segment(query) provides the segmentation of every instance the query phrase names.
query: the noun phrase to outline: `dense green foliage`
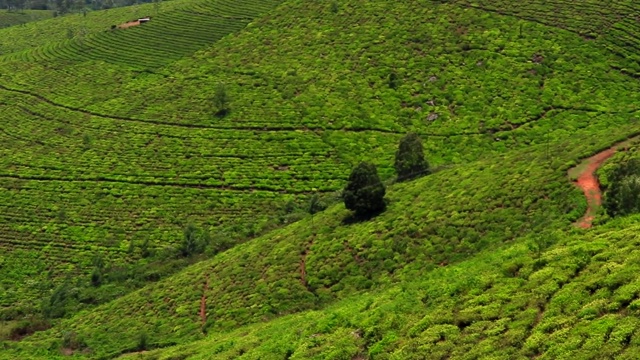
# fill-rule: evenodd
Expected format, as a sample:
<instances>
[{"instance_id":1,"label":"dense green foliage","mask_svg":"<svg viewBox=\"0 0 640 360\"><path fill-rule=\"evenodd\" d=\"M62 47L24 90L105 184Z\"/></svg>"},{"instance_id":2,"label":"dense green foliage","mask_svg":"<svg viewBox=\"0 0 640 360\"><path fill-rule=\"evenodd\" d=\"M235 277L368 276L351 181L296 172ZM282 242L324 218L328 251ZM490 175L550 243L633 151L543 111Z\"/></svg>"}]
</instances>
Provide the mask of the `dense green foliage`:
<instances>
[{"instance_id":1,"label":"dense green foliage","mask_svg":"<svg viewBox=\"0 0 640 360\"><path fill-rule=\"evenodd\" d=\"M24 24L29 22L42 20L47 19L53 17L53 13L51 11L41 10L25 10L27 11L14 12L10 12L0 11L0 28L3 28L18 25Z\"/></svg>"},{"instance_id":2,"label":"dense green foliage","mask_svg":"<svg viewBox=\"0 0 640 360\"><path fill-rule=\"evenodd\" d=\"M640 84L634 77L636 23L630 20L638 6L627 1L554 2L553 8L543 1L354 1L226 1L174 0L155 8L152 4L61 17L0 30L0 110L0 321L0 335L23 339L0 343L0 358L112 357L145 349L168 348L130 356L146 358L401 358L604 358L615 355L636 359L635 237L636 217L622 217L586 233L570 225L584 214L587 203L565 174L582 159L636 133ZM387 187L388 210L371 220L344 224L349 214L337 197L354 165L369 161L385 183L392 179L399 140L410 131L421 137L434 174ZM109 26L151 14L154 20L140 26L112 31Z\"/></svg>"},{"instance_id":3,"label":"dense green foliage","mask_svg":"<svg viewBox=\"0 0 640 360\"><path fill-rule=\"evenodd\" d=\"M608 214L612 216L622 216L640 212L640 159L636 158L632 158L618 164L611 172L608 177L608 185L607 190L604 195L604 206Z\"/></svg>"},{"instance_id":4,"label":"dense green foliage","mask_svg":"<svg viewBox=\"0 0 640 360\"><path fill-rule=\"evenodd\" d=\"M385 201L384 197L386 192L385 188L380 179L376 168L373 164L366 162L361 162L352 170L342 194L346 208L355 212L355 215L361 217L376 214L384 210L385 206Z\"/></svg>"},{"instance_id":5,"label":"dense green foliage","mask_svg":"<svg viewBox=\"0 0 640 360\"><path fill-rule=\"evenodd\" d=\"M321 310L286 316L275 321L248 326L229 333L215 333L200 341L145 354L129 355L125 359L226 359L285 358L288 353L291 359L425 359L463 359L486 358L511 359L609 358L634 359L638 354L638 264L637 217L615 222L594 233L556 233L562 240L542 253L541 257L533 257L526 245L528 238L497 252L487 252L457 265L438 268L419 278L409 279L401 285L392 285L382 291L372 291L348 298Z\"/></svg>"},{"instance_id":6,"label":"dense green foliage","mask_svg":"<svg viewBox=\"0 0 640 360\"><path fill-rule=\"evenodd\" d=\"M425 158L423 147L420 137L414 133L410 133L401 139L398 149L396 152L394 166L398 180L402 181L428 174L429 172L429 166Z\"/></svg>"}]
</instances>

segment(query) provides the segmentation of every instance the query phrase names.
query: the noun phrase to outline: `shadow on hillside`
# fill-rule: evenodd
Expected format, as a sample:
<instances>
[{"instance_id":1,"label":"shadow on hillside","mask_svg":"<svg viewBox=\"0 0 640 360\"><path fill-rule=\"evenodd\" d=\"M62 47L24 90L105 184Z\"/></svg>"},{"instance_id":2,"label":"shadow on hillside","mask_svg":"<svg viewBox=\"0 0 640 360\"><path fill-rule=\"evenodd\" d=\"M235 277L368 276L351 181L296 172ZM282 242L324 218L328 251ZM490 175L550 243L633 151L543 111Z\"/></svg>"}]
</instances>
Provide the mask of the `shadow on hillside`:
<instances>
[{"instance_id":1,"label":"shadow on hillside","mask_svg":"<svg viewBox=\"0 0 640 360\"><path fill-rule=\"evenodd\" d=\"M386 210L386 205L385 208L381 209L381 210L363 215L358 215L354 213L351 213L344 218L343 217L342 224L344 225L348 225L360 223L369 221L381 214Z\"/></svg>"},{"instance_id":2,"label":"shadow on hillside","mask_svg":"<svg viewBox=\"0 0 640 360\"><path fill-rule=\"evenodd\" d=\"M219 118L223 118L229 114L230 112L230 110L228 109L224 109L217 111L215 114L215 116Z\"/></svg>"}]
</instances>

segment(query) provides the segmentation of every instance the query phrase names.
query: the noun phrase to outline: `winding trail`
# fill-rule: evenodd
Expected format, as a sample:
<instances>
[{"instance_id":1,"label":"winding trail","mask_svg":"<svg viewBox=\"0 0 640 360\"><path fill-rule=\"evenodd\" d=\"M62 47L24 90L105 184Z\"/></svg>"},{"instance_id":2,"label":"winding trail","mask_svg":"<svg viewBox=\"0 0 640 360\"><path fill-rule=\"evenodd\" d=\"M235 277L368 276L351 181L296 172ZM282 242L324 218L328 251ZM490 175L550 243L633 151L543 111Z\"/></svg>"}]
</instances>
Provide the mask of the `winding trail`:
<instances>
[{"instance_id":1,"label":"winding trail","mask_svg":"<svg viewBox=\"0 0 640 360\"><path fill-rule=\"evenodd\" d=\"M568 174L573 181L583 192L587 200L587 210L583 217L574 224L581 228L586 229L591 228L593 221L598 210L602 204L602 193L599 182L595 173L600 166L621 148L627 148L629 143L640 138L637 136L616 144L607 149L596 154L584 160L578 165L568 171Z\"/></svg>"}]
</instances>

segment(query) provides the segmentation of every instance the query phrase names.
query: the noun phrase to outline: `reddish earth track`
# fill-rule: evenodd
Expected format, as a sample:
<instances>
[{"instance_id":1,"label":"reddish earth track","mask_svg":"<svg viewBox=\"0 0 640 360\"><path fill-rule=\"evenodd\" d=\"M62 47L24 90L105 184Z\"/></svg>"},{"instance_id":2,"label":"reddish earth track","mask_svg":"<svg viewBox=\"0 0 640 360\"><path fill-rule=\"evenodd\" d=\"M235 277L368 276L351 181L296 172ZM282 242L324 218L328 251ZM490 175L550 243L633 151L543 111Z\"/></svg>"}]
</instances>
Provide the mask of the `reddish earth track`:
<instances>
[{"instance_id":1,"label":"reddish earth track","mask_svg":"<svg viewBox=\"0 0 640 360\"><path fill-rule=\"evenodd\" d=\"M570 177L573 172L572 177L576 179L574 182L583 192L587 200L588 207L584 216L574 224L577 226L586 229L591 228L596 213L602 203L602 194L598 180L595 173L600 166L620 149L627 150L630 143L635 141L640 138L638 135L625 141L618 143L603 151L589 158L584 160L577 166L569 171Z\"/></svg>"},{"instance_id":2,"label":"reddish earth track","mask_svg":"<svg viewBox=\"0 0 640 360\"><path fill-rule=\"evenodd\" d=\"M202 321L203 327L206 322L207 319L206 314L206 292L208 291L209 285L209 278L207 275L206 280L204 286L204 290L201 298L200 309L200 317Z\"/></svg>"},{"instance_id":3,"label":"reddish earth track","mask_svg":"<svg viewBox=\"0 0 640 360\"><path fill-rule=\"evenodd\" d=\"M586 229L591 227L597 210L601 205L602 199L602 195L599 183L595 173L600 166L608 159L615 154L617 146L614 146L587 159L582 163L586 163L586 165L581 171L576 181L575 182L577 186L581 188L587 200L588 207L584 216L576 222L576 225Z\"/></svg>"}]
</instances>

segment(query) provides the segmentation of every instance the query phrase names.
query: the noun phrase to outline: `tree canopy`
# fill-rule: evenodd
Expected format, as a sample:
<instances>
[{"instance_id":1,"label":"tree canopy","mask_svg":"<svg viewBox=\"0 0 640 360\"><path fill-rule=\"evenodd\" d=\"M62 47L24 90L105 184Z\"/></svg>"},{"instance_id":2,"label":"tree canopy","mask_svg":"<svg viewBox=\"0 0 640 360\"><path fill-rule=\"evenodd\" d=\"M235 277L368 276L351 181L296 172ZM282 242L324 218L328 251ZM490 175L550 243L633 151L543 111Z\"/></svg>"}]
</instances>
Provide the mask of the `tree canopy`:
<instances>
[{"instance_id":1,"label":"tree canopy","mask_svg":"<svg viewBox=\"0 0 640 360\"><path fill-rule=\"evenodd\" d=\"M385 187L380 180L376 167L372 164L367 162L361 162L352 170L346 186L343 192L343 197L346 208L355 212L357 216L363 216L372 215L385 209L385 203L384 198L386 191Z\"/></svg>"},{"instance_id":2,"label":"tree canopy","mask_svg":"<svg viewBox=\"0 0 640 360\"><path fill-rule=\"evenodd\" d=\"M402 138L395 156L395 161L394 165L397 175L399 181L402 181L418 177L429 173L429 165L425 159L422 143L420 137L414 133L409 133Z\"/></svg>"},{"instance_id":3,"label":"tree canopy","mask_svg":"<svg viewBox=\"0 0 640 360\"><path fill-rule=\"evenodd\" d=\"M622 216L640 212L640 159L633 158L621 163L613 169L610 179L610 184L604 196L604 206L607 212L611 216Z\"/></svg>"}]
</instances>

